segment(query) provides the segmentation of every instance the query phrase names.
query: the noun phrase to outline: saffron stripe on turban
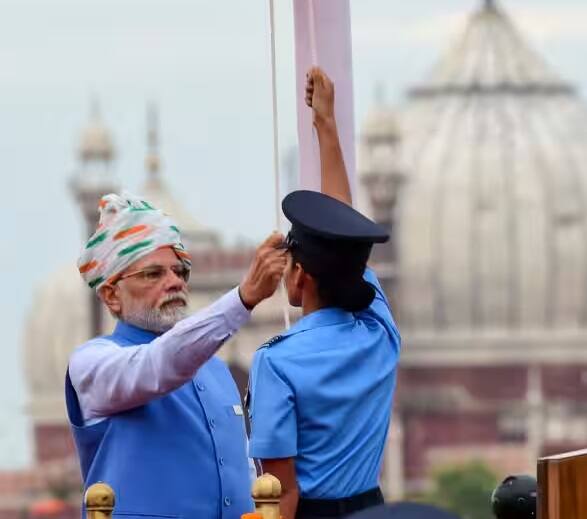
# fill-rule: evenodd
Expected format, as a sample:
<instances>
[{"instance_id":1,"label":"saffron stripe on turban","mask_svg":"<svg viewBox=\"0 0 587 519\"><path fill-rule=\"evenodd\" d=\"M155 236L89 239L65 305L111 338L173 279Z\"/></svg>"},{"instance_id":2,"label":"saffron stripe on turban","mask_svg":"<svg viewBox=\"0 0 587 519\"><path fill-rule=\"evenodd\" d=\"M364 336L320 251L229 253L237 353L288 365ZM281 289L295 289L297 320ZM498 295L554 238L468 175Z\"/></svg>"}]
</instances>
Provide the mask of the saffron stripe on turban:
<instances>
[{"instance_id":1,"label":"saffron stripe on turban","mask_svg":"<svg viewBox=\"0 0 587 519\"><path fill-rule=\"evenodd\" d=\"M90 287L97 290L109 280L114 279L130 265L139 259L162 247L168 246L173 248L180 259L187 267L191 267L190 257L181 241L180 231L171 218L145 200L132 195L124 195L108 194L101 198L99 205L100 218L97 230L89 239L81 253L78 263L78 268L83 279Z\"/></svg>"}]
</instances>

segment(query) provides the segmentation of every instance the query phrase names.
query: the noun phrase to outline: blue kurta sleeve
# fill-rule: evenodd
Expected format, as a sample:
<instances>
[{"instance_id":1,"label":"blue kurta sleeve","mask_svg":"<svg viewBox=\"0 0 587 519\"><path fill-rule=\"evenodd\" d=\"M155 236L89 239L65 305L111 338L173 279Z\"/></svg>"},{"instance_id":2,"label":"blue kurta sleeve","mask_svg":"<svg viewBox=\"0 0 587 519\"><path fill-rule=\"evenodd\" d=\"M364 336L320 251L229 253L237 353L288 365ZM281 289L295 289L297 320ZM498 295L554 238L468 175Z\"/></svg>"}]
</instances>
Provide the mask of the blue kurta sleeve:
<instances>
[{"instance_id":1,"label":"blue kurta sleeve","mask_svg":"<svg viewBox=\"0 0 587 519\"><path fill-rule=\"evenodd\" d=\"M297 425L295 405L295 397L293 389L275 364L269 353L268 349L261 349L256 353L251 374L251 403L250 407L251 429L250 456L257 459L271 459L292 457L297 455Z\"/></svg>"}]
</instances>

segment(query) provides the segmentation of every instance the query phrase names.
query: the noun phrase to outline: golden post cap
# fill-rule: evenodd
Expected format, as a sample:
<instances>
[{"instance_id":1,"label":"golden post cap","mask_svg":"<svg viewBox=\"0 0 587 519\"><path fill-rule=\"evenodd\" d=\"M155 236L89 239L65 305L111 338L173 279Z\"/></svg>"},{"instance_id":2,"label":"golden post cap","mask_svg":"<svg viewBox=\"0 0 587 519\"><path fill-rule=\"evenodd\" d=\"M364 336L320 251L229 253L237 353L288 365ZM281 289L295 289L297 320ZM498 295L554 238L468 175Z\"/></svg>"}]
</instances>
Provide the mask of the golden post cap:
<instances>
[{"instance_id":1,"label":"golden post cap","mask_svg":"<svg viewBox=\"0 0 587 519\"><path fill-rule=\"evenodd\" d=\"M112 488L104 483L100 482L92 485L86 491L84 499L87 511L110 511L114 508L115 502L115 494Z\"/></svg>"},{"instance_id":2,"label":"golden post cap","mask_svg":"<svg viewBox=\"0 0 587 519\"><path fill-rule=\"evenodd\" d=\"M278 501L281 496L282 492L281 484L278 478L269 473L266 473L257 478L253 485L252 492L252 496L254 500L259 502L264 501Z\"/></svg>"}]
</instances>

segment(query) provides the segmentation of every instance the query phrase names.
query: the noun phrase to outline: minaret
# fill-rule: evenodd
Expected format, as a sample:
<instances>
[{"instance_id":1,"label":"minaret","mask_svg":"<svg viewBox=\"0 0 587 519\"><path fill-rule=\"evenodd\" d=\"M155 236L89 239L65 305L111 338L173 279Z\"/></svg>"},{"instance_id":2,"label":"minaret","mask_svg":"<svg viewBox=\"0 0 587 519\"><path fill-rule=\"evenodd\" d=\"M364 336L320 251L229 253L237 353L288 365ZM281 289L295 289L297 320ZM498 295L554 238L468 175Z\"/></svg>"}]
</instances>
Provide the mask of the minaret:
<instances>
[{"instance_id":1,"label":"minaret","mask_svg":"<svg viewBox=\"0 0 587 519\"><path fill-rule=\"evenodd\" d=\"M112 171L112 165L115 154L110 134L106 127L102 123L98 104L95 99L92 104L90 121L88 125L82 132L78 151L79 167L71 179L70 186L76 201L80 207L85 223L84 240L93 234L96 228L99 216L98 205L101 197L105 194L117 191L118 185L114 179ZM90 337L102 334L102 308L100 302L92 290L90 297L91 310Z\"/></svg>"},{"instance_id":2,"label":"minaret","mask_svg":"<svg viewBox=\"0 0 587 519\"><path fill-rule=\"evenodd\" d=\"M363 208L371 218L388 229L392 237L391 244L375 248L374 261L391 264L395 261L395 246L393 236L393 215L400 187L404 180L404 174L400 166L399 155L399 149L401 138L399 127L394 114L389 106L385 103L383 89L379 84L376 89L374 105L365 119L360 136L359 147L359 176L364 194L363 198L367 207Z\"/></svg>"},{"instance_id":3,"label":"minaret","mask_svg":"<svg viewBox=\"0 0 587 519\"><path fill-rule=\"evenodd\" d=\"M145 167L147 174L147 178L146 185L152 187L158 186L161 180L160 177L161 164L159 152L159 117L157 108L154 103L149 103L147 110L147 154L145 160Z\"/></svg>"}]
</instances>

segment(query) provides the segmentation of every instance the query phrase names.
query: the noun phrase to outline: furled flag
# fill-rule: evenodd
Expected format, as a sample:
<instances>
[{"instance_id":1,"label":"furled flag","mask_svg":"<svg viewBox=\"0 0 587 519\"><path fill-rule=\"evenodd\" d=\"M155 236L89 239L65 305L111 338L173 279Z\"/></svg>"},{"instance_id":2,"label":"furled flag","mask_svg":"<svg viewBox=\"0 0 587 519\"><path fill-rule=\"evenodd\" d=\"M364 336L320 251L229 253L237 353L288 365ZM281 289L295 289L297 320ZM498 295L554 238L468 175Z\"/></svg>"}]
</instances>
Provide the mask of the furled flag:
<instances>
[{"instance_id":1,"label":"furled flag","mask_svg":"<svg viewBox=\"0 0 587 519\"><path fill-rule=\"evenodd\" d=\"M306 73L311 66L320 66L334 82L336 88L335 107L340 140L351 187L354 193L355 165L354 120L352 70L352 56L350 10L349 0L293 0L294 4L297 98L298 136L300 159L300 188L320 191L319 155L316 138L313 131L311 110L305 104L304 96Z\"/></svg>"}]
</instances>

